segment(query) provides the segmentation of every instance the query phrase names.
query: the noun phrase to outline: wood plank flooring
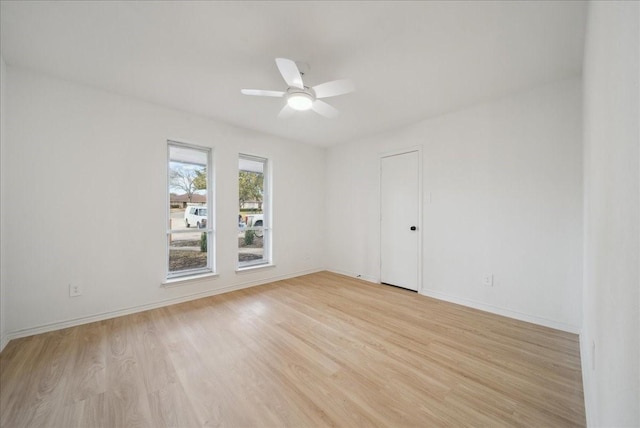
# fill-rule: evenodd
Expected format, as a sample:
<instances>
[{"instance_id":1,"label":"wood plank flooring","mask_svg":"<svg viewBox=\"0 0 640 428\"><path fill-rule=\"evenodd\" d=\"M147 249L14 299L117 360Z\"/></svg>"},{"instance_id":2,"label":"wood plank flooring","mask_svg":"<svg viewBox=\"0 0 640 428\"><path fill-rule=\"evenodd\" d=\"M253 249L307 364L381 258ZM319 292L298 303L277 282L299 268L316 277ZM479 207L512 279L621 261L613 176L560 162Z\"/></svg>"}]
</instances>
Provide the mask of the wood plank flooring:
<instances>
[{"instance_id":1,"label":"wood plank flooring","mask_svg":"<svg viewBox=\"0 0 640 428\"><path fill-rule=\"evenodd\" d=\"M301 427L518 426L536 427L585 426L578 336L423 297L408 291L323 272L172 306L12 341L0 355L0 427Z\"/></svg>"}]
</instances>

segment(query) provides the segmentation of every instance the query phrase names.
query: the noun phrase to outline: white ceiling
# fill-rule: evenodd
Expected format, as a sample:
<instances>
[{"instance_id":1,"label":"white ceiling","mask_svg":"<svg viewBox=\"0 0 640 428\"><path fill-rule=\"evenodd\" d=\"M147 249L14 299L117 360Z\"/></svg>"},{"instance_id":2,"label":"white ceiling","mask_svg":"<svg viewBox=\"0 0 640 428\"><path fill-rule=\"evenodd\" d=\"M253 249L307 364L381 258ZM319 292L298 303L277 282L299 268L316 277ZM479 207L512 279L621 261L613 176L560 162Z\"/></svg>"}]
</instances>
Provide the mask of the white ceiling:
<instances>
[{"instance_id":1,"label":"white ceiling","mask_svg":"<svg viewBox=\"0 0 640 428\"><path fill-rule=\"evenodd\" d=\"M175 2L127 1L79 2L1 1L1 53L8 66L27 67L100 88L222 120L235 125L307 143L326 146L381 132L543 83L581 74L586 4L578 1L420 2ZM276 119L285 99L241 96L240 88L286 90L273 58L284 57L310 64L303 80L309 86L340 78L351 78L357 87L354 93L326 100L341 111L340 117L328 120L310 111L298 113L291 119Z\"/></svg>"}]
</instances>

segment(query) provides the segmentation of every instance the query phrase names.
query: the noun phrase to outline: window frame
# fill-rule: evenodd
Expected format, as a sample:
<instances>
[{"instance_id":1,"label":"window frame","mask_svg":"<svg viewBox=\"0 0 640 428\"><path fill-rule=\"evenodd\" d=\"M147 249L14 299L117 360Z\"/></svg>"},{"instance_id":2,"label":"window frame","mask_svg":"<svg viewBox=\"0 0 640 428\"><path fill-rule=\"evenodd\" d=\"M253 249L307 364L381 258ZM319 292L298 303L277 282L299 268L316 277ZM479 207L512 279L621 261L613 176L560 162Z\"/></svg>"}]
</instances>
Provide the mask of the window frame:
<instances>
[{"instance_id":1,"label":"window frame","mask_svg":"<svg viewBox=\"0 0 640 428\"><path fill-rule=\"evenodd\" d=\"M216 246L214 194L215 184L214 179L213 148L184 142L175 140L167 139L166 175L166 205L167 225L165 240L166 251L165 258L165 278L167 283L179 280L186 280L201 277L207 275L214 275L216 272L216 261L215 252ZM207 177L206 205L202 207L207 209L207 226L197 231L207 233L207 265L202 268L188 269L172 272L170 270L170 235L174 234L195 233L191 230L171 229L171 180L170 173L171 153L171 147L175 147L193 150L206 153L207 163L206 167Z\"/></svg>"},{"instance_id":2,"label":"window frame","mask_svg":"<svg viewBox=\"0 0 640 428\"><path fill-rule=\"evenodd\" d=\"M259 162L263 164L263 199L262 203L263 219L263 256L260 261L244 262L236 261L236 272L246 271L273 266L272 249L272 202L271 175L272 163L270 159L266 157L242 153L238 153L238 163L242 159L255 162ZM236 253L237 255L240 247L236 247ZM237 171L239 175L240 169L238 164Z\"/></svg>"}]
</instances>

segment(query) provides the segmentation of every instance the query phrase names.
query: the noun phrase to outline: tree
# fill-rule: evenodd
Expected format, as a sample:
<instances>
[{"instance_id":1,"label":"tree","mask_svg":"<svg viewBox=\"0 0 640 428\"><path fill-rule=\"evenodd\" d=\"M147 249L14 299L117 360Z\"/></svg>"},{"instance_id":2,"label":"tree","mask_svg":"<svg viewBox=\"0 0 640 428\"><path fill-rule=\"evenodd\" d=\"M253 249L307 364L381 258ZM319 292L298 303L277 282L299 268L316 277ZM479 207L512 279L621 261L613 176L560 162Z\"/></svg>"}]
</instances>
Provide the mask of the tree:
<instances>
[{"instance_id":1,"label":"tree","mask_svg":"<svg viewBox=\"0 0 640 428\"><path fill-rule=\"evenodd\" d=\"M262 210L264 176L260 173L245 171L239 171L239 200L241 208L246 202L258 202L259 209Z\"/></svg>"},{"instance_id":2,"label":"tree","mask_svg":"<svg viewBox=\"0 0 640 428\"><path fill-rule=\"evenodd\" d=\"M197 191L198 190L206 190L207 186L207 175L206 168L201 169L203 170L195 170L196 176L194 180L194 185Z\"/></svg>"},{"instance_id":3,"label":"tree","mask_svg":"<svg viewBox=\"0 0 640 428\"><path fill-rule=\"evenodd\" d=\"M206 189L206 168L202 168L198 170L192 169L188 169L182 166L175 166L170 169L170 183L171 187L182 190L187 196L190 203L193 195L197 190L202 190Z\"/></svg>"}]
</instances>

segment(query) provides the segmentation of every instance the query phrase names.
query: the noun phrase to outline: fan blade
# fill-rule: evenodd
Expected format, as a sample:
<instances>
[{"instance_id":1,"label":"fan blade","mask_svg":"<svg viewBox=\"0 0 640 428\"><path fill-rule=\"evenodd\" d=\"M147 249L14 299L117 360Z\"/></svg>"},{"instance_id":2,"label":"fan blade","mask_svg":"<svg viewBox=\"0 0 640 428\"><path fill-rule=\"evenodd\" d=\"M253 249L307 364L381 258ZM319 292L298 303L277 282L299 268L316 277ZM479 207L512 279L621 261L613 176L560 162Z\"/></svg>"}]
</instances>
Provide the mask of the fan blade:
<instances>
[{"instance_id":1,"label":"fan blade","mask_svg":"<svg viewBox=\"0 0 640 428\"><path fill-rule=\"evenodd\" d=\"M279 70L286 83L291 87L295 87L300 89L304 89L302 78L298 68L294 61L284 58L276 58L276 63Z\"/></svg>"},{"instance_id":2,"label":"fan blade","mask_svg":"<svg viewBox=\"0 0 640 428\"><path fill-rule=\"evenodd\" d=\"M260 90L254 89L243 89L242 88L241 93L247 95L260 96L279 97L283 97L285 93L281 91Z\"/></svg>"},{"instance_id":3,"label":"fan blade","mask_svg":"<svg viewBox=\"0 0 640 428\"><path fill-rule=\"evenodd\" d=\"M287 104L285 104L285 105L281 110L278 115L279 120L280 119L286 119L292 116L295 112L296 111Z\"/></svg>"},{"instance_id":4,"label":"fan blade","mask_svg":"<svg viewBox=\"0 0 640 428\"><path fill-rule=\"evenodd\" d=\"M317 113L327 118L333 118L339 115L339 111L330 105L324 102L325 101L315 100L312 105L312 109Z\"/></svg>"},{"instance_id":5,"label":"fan blade","mask_svg":"<svg viewBox=\"0 0 640 428\"><path fill-rule=\"evenodd\" d=\"M343 79L341 80L336 80L328 82L315 86L311 89L315 90L316 98L324 98L336 96L352 92L356 89L352 81L347 79Z\"/></svg>"}]
</instances>

